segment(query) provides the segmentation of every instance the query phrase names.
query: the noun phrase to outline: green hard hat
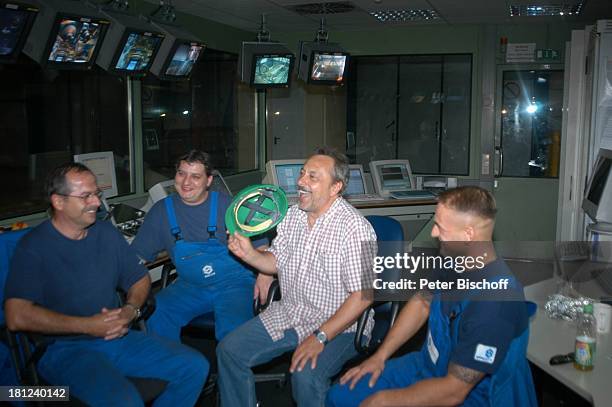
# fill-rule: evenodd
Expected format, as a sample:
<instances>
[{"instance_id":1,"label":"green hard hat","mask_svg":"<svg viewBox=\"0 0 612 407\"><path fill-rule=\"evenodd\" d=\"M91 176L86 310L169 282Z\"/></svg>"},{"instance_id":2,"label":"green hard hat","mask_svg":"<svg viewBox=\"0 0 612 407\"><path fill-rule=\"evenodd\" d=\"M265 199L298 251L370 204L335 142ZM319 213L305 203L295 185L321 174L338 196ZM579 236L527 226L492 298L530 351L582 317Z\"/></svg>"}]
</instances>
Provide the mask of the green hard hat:
<instances>
[{"instance_id":1,"label":"green hard hat","mask_svg":"<svg viewBox=\"0 0 612 407\"><path fill-rule=\"evenodd\" d=\"M248 237L261 234L273 228L283 219L287 212L288 208L288 202L284 191L278 186L266 184L256 184L248 187L240 191L233 199L225 214L225 221L227 230L231 234L238 232L243 235Z\"/></svg>"}]
</instances>

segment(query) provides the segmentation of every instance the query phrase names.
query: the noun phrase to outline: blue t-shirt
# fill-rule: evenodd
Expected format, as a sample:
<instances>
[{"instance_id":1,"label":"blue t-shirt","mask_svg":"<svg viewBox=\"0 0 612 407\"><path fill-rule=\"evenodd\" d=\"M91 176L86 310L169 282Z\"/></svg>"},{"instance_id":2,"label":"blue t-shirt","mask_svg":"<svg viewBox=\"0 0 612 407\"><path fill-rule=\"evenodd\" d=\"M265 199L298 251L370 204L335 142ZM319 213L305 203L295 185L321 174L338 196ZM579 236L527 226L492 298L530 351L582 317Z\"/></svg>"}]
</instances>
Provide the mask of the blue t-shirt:
<instances>
[{"instance_id":1,"label":"blue t-shirt","mask_svg":"<svg viewBox=\"0 0 612 407\"><path fill-rule=\"evenodd\" d=\"M171 255L176 238L171 233L164 200L160 200L154 204L147 214L144 222L139 229L138 234L132 242L132 246L142 258L148 261L154 260L159 252L164 251ZM177 222L184 240L190 242L203 242L209 240L208 225L211 193L203 203L196 205L188 205L184 203L178 194L171 195L176 215ZM227 245L227 236L225 224L225 213L231 202L230 197L226 194L218 192L217 203L217 230L215 234L216 239L223 245ZM257 246L267 243L266 239L258 239L252 243Z\"/></svg>"},{"instance_id":2,"label":"blue t-shirt","mask_svg":"<svg viewBox=\"0 0 612 407\"><path fill-rule=\"evenodd\" d=\"M12 260L5 288L5 298L18 298L28 300L48 309L71 316L90 316L101 312L102 308L114 308L118 307L117 288L128 291L131 286L147 274L147 270L140 263L137 255L113 225L104 221L98 221L88 228L87 236L80 240L72 240L63 235L47 220L36 227L19 241Z\"/></svg>"},{"instance_id":3,"label":"blue t-shirt","mask_svg":"<svg viewBox=\"0 0 612 407\"><path fill-rule=\"evenodd\" d=\"M521 335L527 327L528 319L526 306L524 301L522 288L519 284L512 288L512 293L502 294L506 299L502 301L492 301L486 297L482 300L470 300L458 319L459 323L457 343L451 353L450 362L485 373L494 374L502 363L513 340ZM512 277L511 271L502 259L496 259L479 272L478 278L485 277L489 280L499 277ZM442 301L442 312L446 315L451 317L451 325L453 324L452 311L457 303L456 301ZM483 358L480 355L488 350L494 350L494 360Z\"/></svg>"}]
</instances>

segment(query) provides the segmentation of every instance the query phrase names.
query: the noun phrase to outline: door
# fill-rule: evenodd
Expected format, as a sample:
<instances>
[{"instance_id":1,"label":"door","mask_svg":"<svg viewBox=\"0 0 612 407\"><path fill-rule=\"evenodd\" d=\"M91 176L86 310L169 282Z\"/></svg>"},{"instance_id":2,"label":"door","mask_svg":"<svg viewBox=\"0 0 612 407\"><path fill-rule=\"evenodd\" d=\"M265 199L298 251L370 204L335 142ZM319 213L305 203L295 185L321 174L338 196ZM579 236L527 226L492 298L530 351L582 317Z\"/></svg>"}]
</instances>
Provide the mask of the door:
<instances>
[{"instance_id":1,"label":"door","mask_svg":"<svg viewBox=\"0 0 612 407\"><path fill-rule=\"evenodd\" d=\"M518 70L505 67L498 70L498 95L495 145L496 149L496 176L494 192L497 201L498 211L495 232L495 240L518 242L541 241L555 241L558 194L559 154L560 156L564 76L561 67L535 67L522 67Z\"/></svg>"}]
</instances>

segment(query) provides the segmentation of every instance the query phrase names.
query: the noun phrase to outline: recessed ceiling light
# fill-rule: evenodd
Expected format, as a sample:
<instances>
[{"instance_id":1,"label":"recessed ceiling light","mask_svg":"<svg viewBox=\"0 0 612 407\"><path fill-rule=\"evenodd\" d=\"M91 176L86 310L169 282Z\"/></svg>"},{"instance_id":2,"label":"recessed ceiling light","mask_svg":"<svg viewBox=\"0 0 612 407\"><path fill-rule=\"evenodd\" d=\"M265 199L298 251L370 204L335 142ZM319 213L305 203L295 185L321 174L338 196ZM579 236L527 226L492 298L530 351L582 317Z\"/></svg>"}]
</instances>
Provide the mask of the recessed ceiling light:
<instances>
[{"instance_id":1,"label":"recessed ceiling light","mask_svg":"<svg viewBox=\"0 0 612 407\"><path fill-rule=\"evenodd\" d=\"M510 5L510 17L523 16L553 16L576 15L580 13L583 6L582 2L578 3L573 3L569 4L567 3L548 5L539 5L535 4L529 5Z\"/></svg>"},{"instance_id":2,"label":"recessed ceiling light","mask_svg":"<svg viewBox=\"0 0 612 407\"><path fill-rule=\"evenodd\" d=\"M410 9L406 10L401 9L397 10L377 10L369 12L369 14L377 19L381 22L401 22L414 21L435 20L440 18L437 14L435 10L419 9L414 10Z\"/></svg>"}]
</instances>

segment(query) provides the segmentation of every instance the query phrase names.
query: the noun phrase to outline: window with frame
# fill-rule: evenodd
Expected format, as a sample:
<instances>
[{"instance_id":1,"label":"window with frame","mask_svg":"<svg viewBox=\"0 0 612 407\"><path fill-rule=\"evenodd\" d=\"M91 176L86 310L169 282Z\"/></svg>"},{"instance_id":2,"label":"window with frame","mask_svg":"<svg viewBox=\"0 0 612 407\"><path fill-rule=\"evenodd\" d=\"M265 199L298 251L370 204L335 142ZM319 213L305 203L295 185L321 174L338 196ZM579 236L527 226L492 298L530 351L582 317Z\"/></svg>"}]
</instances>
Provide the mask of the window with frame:
<instances>
[{"instance_id":1,"label":"window with frame","mask_svg":"<svg viewBox=\"0 0 612 407\"><path fill-rule=\"evenodd\" d=\"M432 174L469 175L472 55L468 54L452 55L361 56L353 57L349 80L347 111L347 152L353 162L367 166L370 161L389 159L409 159L413 173Z\"/></svg>"},{"instance_id":2,"label":"window with frame","mask_svg":"<svg viewBox=\"0 0 612 407\"><path fill-rule=\"evenodd\" d=\"M143 150L144 168L144 186L146 190L158 182L174 177L176 159L190 149L198 149L208 152L211 156L213 166L225 176L258 168L255 108L255 91L239 81L238 74L238 54L206 49L193 71L191 79L180 81L162 81L149 75L143 82L142 91Z\"/></svg>"},{"instance_id":3,"label":"window with frame","mask_svg":"<svg viewBox=\"0 0 612 407\"><path fill-rule=\"evenodd\" d=\"M129 137L127 86L125 78L109 74L97 68L90 71L75 71L43 70L39 65L22 55L17 64L0 66L0 137L4 145L0 152L0 183L7 193L0 196L0 220L44 211L48 207L43 186L47 175L56 166L72 160L74 154L108 151L113 151L119 196L131 193L131 163Z\"/></svg>"}]
</instances>

